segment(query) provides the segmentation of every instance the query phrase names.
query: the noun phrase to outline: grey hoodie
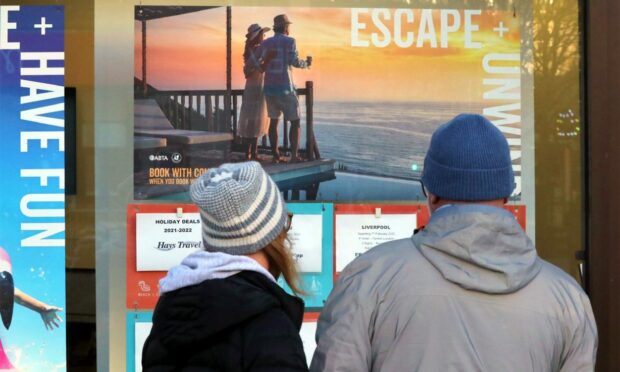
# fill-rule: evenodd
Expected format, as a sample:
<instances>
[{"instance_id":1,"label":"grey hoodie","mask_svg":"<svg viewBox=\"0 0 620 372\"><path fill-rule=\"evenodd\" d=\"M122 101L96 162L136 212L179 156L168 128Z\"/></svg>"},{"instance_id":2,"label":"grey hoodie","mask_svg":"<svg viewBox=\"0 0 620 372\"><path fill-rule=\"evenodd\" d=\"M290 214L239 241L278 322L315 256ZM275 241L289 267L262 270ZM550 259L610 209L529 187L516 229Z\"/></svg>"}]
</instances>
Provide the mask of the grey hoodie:
<instances>
[{"instance_id":1,"label":"grey hoodie","mask_svg":"<svg viewBox=\"0 0 620 372\"><path fill-rule=\"evenodd\" d=\"M448 206L434 213L425 229L411 238L380 245L353 261L341 274L320 316L316 335L318 344L310 371L428 371L432 372L469 371L509 372L514 371L566 372L593 371L597 344L597 332L589 300L578 284L561 270L539 258L532 243L511 214L502 209L477 205Z\"/></svg>"},{"instance_id":2,"label":"grey hoodie","mask_svg":"<svg viewBox=\"0 0 620 372\"><path fill-rule=\"evenodd\" d=\"M165 293L174 291L178 289L198 284L206 280L223 279L234 275L242 271L254 271L263 274L270 280L276 282L271 274L254 260L246 256L240 255L232 255L221 252L198 251L191 254L184 258L180 265L175 266L170 269L165 277L160 280L160 293Z\"/></svg>"}]
</instances>

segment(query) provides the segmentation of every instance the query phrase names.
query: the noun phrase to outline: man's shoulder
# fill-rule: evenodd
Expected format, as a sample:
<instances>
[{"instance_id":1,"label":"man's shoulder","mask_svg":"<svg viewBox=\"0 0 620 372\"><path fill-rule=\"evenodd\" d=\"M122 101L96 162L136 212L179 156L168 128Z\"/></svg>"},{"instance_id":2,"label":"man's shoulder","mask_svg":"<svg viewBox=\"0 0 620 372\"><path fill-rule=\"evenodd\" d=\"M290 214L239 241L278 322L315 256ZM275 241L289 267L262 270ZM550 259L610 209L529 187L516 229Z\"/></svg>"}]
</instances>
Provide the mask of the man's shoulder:
<instances>
[{"instance_id":1,"label":"man's shoulder","mask_svg":"<svg viewBox=\"0 0 620 372\"><path fill-rule=\"evenodd\" d=\"M278 37L284 39L282 40L293 41L295 40L292 36L284 34L277 34Z\"/></svg>"},{"instance_id":2,"label":"man's shoulder","mask_svg":"<svg viewBox=\"0 0 620 372\"><path fill-rule=\"evenodd\" d=\"M287 35L281 34L277 34L263 41L263 44L267 43L267 45L275 43L284 44L290 44L295 43L295 39L294 38Z\"/></svg>"},{"instance_id":3,"label":"man's shoulder","mask_svg":"<svg viewBox=\"0 0 620 372\"><path fill-rule=\"evenodd\" d=\"M539 258L541 262L541 268L538 279L543 281L552 286L557 287L559 286L563 288L567 291L575 295L585 295L585 292L575 279L566 272L565 271L549 262Z\"/></svg>"},{"instance_id":4,"label":"man's shoulder","mask_svg":"<svg viewBox=\"0 0 620 372\"><path fill-rule=\"evenodd\" d=\"M538 258L541 263L541 268L537 276L526 286L516 293L523 299L530 299L538 311L546 312L556 317L563 313L562 318L567 317L572 321L581 317L585 312L591 312L591 306L587 295L579 283L570 275L560 268L544 260Z\"/></svg>"}]
</instances>

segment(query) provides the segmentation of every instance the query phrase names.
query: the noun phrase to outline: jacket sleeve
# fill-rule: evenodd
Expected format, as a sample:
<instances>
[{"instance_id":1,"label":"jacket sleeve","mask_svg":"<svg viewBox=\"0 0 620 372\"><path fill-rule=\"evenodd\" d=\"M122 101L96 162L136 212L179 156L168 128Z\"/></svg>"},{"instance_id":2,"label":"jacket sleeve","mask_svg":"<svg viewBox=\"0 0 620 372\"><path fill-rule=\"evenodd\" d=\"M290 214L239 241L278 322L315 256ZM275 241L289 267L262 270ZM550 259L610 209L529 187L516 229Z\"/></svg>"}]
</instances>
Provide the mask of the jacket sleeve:
<instances>
[{"instance_id":1,"label":"jacket sleeve","mask_svg":"<svg viewBox=\"0 0 620 372\"><path fill-rule=\"evenodd\" d=\"M573 314L570 318L571 328L571 332L569 333L562 364L559 372L590 372L595 370L595 363L598 341L597 330L590 302L585 293L581 293L579 307L573 310Z\"/></svg>"},{"instance_id":2,"label":"jacket sleeve","mask_svg":"<svg viewBox=\"0 0 620 372\"><path fill-rule=\"evenodd\" d=\"M370 371L372 362L370 341L373 331L373 320L376 300L371 285L366 278L362 275L369 263L357 259L347 266L340 276L319 318L316 335L317 347L311 364L310 371L315 372L323 371L356 372Z\"/></svg>"},{"instance_id":3,"label":"jacket sleeve","mask_svg":"<svg viewBox=\"0 0 620 372\"><path fill-rule=\"evenodd\" d=\"M295 40L293 40L291 44L291 46L289 50L288 60L290 65L297 68L301 68L303 69L308 67L306 61L299 58Z\"/></svg>"},{"instance_id":4,"label":"jacket sleeve","mask_svg":"<svg viewBox=\"0 0 620 372\"><path fill-rule=\"evenodd\" d=\"M297 329L283 311L279 309L267 312L249 322L243 332L243 370L255 372L306 372L308 368L302 342Z\"/></svg>"}]
</instances>

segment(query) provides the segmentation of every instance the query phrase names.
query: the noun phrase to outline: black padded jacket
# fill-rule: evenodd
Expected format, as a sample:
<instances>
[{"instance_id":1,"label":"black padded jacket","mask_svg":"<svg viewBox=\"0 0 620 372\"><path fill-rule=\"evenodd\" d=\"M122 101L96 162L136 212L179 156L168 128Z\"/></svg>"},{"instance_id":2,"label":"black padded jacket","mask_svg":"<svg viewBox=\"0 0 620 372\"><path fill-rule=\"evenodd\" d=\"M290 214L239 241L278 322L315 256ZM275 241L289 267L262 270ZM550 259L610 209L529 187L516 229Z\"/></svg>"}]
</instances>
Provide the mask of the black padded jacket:
<instances>
[{"instance_id":1,"label":"black padded jacket","mask_svg":"<svg viewBox=\"0 0 620 372\"><path fill-rule=\"evenodd\" d=\"M225 279L208 280L199 284L179 289L165 294L160 298L154 313L152 330L144 345L142 363L144 372L185 371L220 371L224 372L249 371L264 371L281 372L308 371L299 331L303 317L303 301L286 293L277 285L260 273L244 271Z\"/></svg>"}]
</instances>

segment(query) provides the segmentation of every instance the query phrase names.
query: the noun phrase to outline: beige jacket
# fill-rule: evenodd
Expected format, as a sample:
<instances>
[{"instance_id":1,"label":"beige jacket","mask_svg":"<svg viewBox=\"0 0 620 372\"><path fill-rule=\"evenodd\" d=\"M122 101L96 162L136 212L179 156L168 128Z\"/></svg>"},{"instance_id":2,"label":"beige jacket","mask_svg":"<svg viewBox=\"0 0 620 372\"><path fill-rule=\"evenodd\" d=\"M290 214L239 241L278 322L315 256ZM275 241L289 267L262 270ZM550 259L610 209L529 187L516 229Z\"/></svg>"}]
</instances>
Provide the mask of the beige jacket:
<instances>
[{"instance_id":1,"label":"beige jacket","mask_svg":"<svg viewBox=\"0 0 620 372\"><path fill-rule=\"evenodd\" d=\"M343 271L320 316L317 333L318 346L311 365L310 371L385 371L413 371L446 372L455 371L522 372L527 371L546 372L557 371L568 372L593 371L597 345L597 330L588 298L579 285L563 271L539 258L533 245L510 213L494 207L468 205L443 208L434 214L426 228L411 239L399 240L378 246L355 260Z\"/></svg>"}]
</instances>

